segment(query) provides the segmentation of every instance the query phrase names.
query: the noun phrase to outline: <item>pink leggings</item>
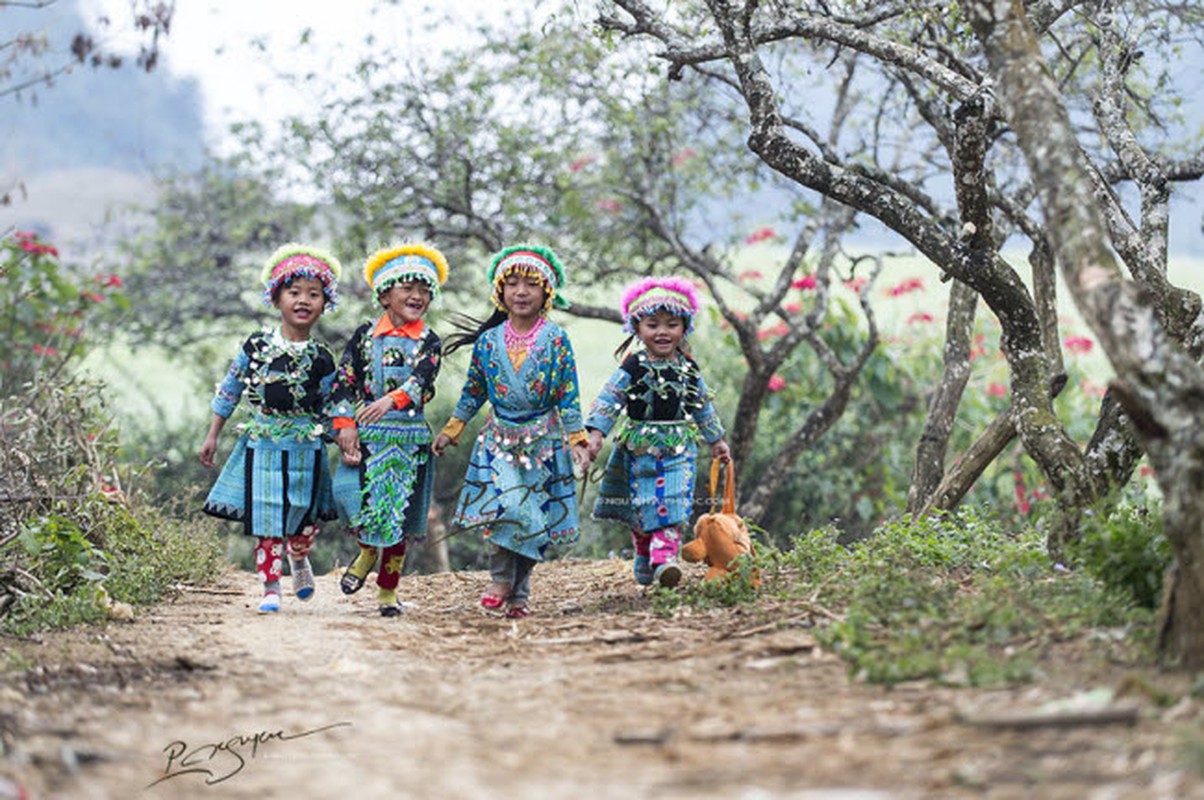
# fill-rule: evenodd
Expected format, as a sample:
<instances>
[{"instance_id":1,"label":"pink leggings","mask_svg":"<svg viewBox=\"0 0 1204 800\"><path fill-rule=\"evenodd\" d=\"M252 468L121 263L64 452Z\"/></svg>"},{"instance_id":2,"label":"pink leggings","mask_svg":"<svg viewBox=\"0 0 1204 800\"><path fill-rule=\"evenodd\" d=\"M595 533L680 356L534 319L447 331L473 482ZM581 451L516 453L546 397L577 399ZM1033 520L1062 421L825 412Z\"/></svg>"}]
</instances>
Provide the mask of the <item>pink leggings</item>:
<instances>
[{"instance_id":1,"label":"pink leggings","mask_svg":"<svg viewBox=\"0 0 1204 800\"><path fill-rule=\"evenodd\" d=\"M676 527L669 527L646 532L632 530L632 539L634 548L637 555L649 557L651 565L655 566L676 561L680 543L680 535Z\"/></svg>"}]
</instances>

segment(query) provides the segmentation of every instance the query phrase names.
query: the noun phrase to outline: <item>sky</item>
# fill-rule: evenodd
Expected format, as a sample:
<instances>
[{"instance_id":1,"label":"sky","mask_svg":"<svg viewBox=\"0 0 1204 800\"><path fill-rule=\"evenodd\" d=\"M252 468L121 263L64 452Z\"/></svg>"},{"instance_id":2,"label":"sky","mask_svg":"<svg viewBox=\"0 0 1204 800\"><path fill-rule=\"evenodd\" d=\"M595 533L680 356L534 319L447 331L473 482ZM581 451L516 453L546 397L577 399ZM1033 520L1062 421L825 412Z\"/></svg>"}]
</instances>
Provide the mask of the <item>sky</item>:
<instances>
[{"instance_id":1,"label":"sky","mask_svg":"<svg viewBox=\"0 0 1204 800\"><path fill-rule=\"evenodd\" d=\"M172 29L162 46L163 69L176 76L195 78L200 84L204 100L204 114L213 145L220 151L222 136L231 123L252 119L269 122L303 112L317 102L301 85L279 79L282 74L313 74L320 77L347 72L362 54L365 37L372 33L378 48L404 52L436 48L465 34L452 26L442 28L444 41L428 37L414 24L415 17L434 17L433 9L454 14L467 25L477 20L498 20L519 0L402 0L390 4L381 0L338 0L334 2L299 2L295 0L177 0ZM116 24L129 16L129 0L82 0L85 18L104 14ZM125 40L137 41L127 29Z\"/></svg>"}]
</instances>

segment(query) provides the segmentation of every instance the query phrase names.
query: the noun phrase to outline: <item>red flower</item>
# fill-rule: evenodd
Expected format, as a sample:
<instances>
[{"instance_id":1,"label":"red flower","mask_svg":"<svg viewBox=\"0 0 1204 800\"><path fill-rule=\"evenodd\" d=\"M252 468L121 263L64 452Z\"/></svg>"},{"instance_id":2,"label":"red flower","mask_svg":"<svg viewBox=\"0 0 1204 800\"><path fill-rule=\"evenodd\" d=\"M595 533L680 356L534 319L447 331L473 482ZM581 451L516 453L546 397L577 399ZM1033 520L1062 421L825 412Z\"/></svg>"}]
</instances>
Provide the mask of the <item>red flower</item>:
<instances>
[{"instance_id":1,"label":"red flower","mask_svg":"<svg viewBox=\"0 0 1204 800\"><path fill-rule=\"evenodd\" d=\"M111 273L106 275L98 275L95 279L97 283L106 288L119 288L123 286L123 280L116 274Z\"/></svg>"},{"instance_id":2,"label":"red flower","mask_svg":"<svg viewBox=\"0 0 1204 800\"><path fill-rule=\"evenodd\" d=\"M18 231L13 234L14 238L21 240L32 240L37 238L37 234L33 232L29 231Z\"/></svg>"},{"instance_id":3,"label":"red flower","mask_svg":"<svg viewBox=\"0 0 1204 800\"><path fill-rule=\"evenodd\" d=\"M758 270L745 270L738 275L738 281L753 280L758 280L763 277L763 273Z\"/></svg>"},{"instance_id":4,"label":"red flower","mask_svg":"<svg viewBox=\"0 0 1204 800\"><path fill-rule=\"evenodd\" d=\"M1016 471L1015 476L1016 486L1015 490L1016 498L1016 506L1019 511L1026 514L1030 511L1030 505L1024 483L1022 474Z\"/></svg>"},{"instance_id":5,"label":"red flower","mask_svg":"<svg viewBox=\"0 0 1204 800\"><path fill-rule=\"evenodd\" d=\"M781 391L786 387L787 383L784 377L779 374L775 373L768 379L767 388L769 392L774 393Z\"/></svg>"},{"instance_id":6,"label":"red flower","mask_svg":"<svg viewBox=\"0 0 1204 800\"><path fill-rule=\"evenodd\" d=\"M918 277L914 277L905 280L895 286L888 289L886 293L890 296L895 297L924 289L922 279Z\"/></svg>"},{"instance_id":7,"label":"red flower","mask_svg":"<svg viewBox=\"0 0 1204 800\"><path fill-rule=\"evenodd\" d=\"M784 322L778 324L771 328L758 331L758 340L764 340L785 335L790 331L789 326Z\"/></svg>"},{"instance_id":8,"label":"red flower","mask_svg":"<svg viewBox=\"0 0 1204 800\"><path fill-rule=\"evenodd\" d=\"M81 297L92 302L98 303L103 302L105 298L101 295L90 291L81 291L80 294Z\"/></svg>"},{"instance_id":9,"label":"red flower","mask_svg":"<svg viewBox=\"0 0 1204 800\"><path fill-rule=\"evenodd\" d=\"M611 199L601 199L596 202L595 206L598 210L613 214L620 212L622 208L622 204L618 201Z\"/></svg>"},{"instance_id":10,"label":"red flower","mask_svg":"<svg viewBox=\"0 0 1204 800\"><path fill-rule=\"evenodd\" d=\"M974 360L975 358L986 355L986 351L983 343L985 340L985 334L976 334L973 339L973 346L969 354L970 360Z\"/></svg>"},{"instance_id":11,"label":"red flower","mask_svg":"<svg viewBox=\"0 0 1204 800\"><path fill-rule=\"evenodd\" d=\"M869 279L864 277L857 277L844 281L844 286L854 293L860 293L861 289L867 284Z\"/></svg>"},{"instance_id":12,"label":"red flower","mask_svg":"<svg viewBox=\"0 0 1204 800\"><path fill-rule=\"evenodd\" d=\"M925 323L930 323L934 321L934 318L932 314L925 312L917 312L909 317L907 321L909 324L918 322Z\"/></svg>"},{"instance_id":13,"label":"red flower","mask_svg":"<svg viewBox=\"0 0 1204 800\"><path fill-rule=\"evenodd\" d=\"M773 228L768 226L764 226L755 230L744 239L744 244L749 245L756 244L760 242L777 238L777 234Z\"/></svg>"},{"instance_id":14,"label":"red flower","mask_svg":"<svg viewBox=\"0 0 1204 800\"><path fill-rule=\"evenodd\" d=\"M791 284L791 288L802 290L812 290L816 288L817 282L816 276L813 274L808 274L799 279L794 280Z\"/></svg>"},{"instance_id":15,"label":"red flower","mask_svg":"<svg viewBox=\"0 0 1204 800\"><path fill-rule=\"evenodd\" d=\"M1156 474L1154 469L1148 465L1142 465L1139 469L1139 475L1144 478L1152 477Z\"/></svg>"},{"instance_id":16,"label":"red flower","mask_svg":"<svg viewBox=\"0 0 1204 800\"><path fill-rule=\"evenodd\" d=\"M1003 385L992 381L988 386L985 391L987 395L994 396L1003 397L1007 395L1008 389Z\"/></svg>"},{"instance_id":17,"label":"red flower","mask_svg":"<svg viewBox=\"0 0 1204 800\"><path fill-rule=\"evenodd\" d=\"M1064 339L1063 344L1069 352L1077 354L1085 354L1091 352L1094 344L1092 340L1086 337L1073 336L1069 336Z\"/></svg>"},{"instance_id":18,"label":"red flower","mask_svg":"<svg viewBox=\"0 0 1204 800\"><path fill-rule=\"evenodd\" d=\"M801 305L798 303L788 303L783 306L783 310L791 314L797 314L801 312Z\"/></svg>"},{"instance_id":19,"label":"red flower","mask_svg":"<svg viewBox=\"0 0 1204 800\"><path fill-rule=\"evenodd\" d=\"M47 356L55 356L59 355L59 351L51 347L46 347L38 343L34 343L32 346L33 352L38 355Z\"/></svg>"},{"instance_id":20,"label":"red flower","mask_svg":"<svg viewBox=\"0 0 1204 800\"><path fill-rule=\"evenodd\" d=\"M587 154L572 161L569 165L568 169L572 172L579 172L597 159L597 154Z\"/></svg>"}]
</instances>

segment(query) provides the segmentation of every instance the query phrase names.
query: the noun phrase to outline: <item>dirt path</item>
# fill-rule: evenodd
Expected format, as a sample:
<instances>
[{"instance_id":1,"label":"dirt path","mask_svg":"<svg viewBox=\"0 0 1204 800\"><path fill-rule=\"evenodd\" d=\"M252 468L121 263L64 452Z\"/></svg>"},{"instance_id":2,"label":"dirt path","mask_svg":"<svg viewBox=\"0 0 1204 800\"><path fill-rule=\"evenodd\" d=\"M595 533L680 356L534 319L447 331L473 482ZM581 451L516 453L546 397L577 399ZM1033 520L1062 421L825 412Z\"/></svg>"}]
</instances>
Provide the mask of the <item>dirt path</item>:
<instances>
[{"instance_id":1,"label":"dirt path","mask_svg":"<svg viewBox=\"0 0 1204 800\"><path fill-rule=\"evenodd\" d=\"M564 561L539 566L532 579L537 615L513 622L481 611L475 601L487 578L477 572L405 578L401 587L408 613L395 620L377 616L372 585L351 599L339 594L336 576L319 576L317 598L305 605L287 597L283 612L266 618L253 612L254 577L237 572L209 591L191 591L127 624L47 637L39 645L0 640L11 652L0 685L1 771L41 798L599 798L910 798L931 797L1050 798L1204 797L1204 781L1177 766L1176 736L1185 729L1200 735L1203 714L1198 699L1160 708L1143 692L1120 697L1112 707L1138 710L1137 722L1012 730L968 726L959 713L986 715L1029 709L1085 690L1151 683L1183 693L1184 676L1150 674L1139 677L1067 659L1036 685L1005 691L950 689L923 683L888 689L849 682L843 663L816 647L806 614L726 610L659 619L629 578L627 563ZM0 800L15 791L0 778Z\"/></svg>"}]
</instances>

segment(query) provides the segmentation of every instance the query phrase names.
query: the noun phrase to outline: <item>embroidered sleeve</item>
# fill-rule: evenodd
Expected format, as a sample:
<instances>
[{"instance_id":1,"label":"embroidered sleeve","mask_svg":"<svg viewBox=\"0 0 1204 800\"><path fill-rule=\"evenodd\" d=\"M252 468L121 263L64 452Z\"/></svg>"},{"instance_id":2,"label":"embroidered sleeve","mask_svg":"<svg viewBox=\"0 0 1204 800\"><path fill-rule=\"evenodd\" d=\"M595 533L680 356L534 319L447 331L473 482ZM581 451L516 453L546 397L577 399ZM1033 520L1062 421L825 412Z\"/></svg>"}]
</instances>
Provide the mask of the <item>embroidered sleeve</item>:
<instances>
[{"instance_id":1,"label":"embroidered sleeve","mask_svg":"<svg viewBox=\"0 0 1204 800\"><path fill-rule=\"evenodd\" d=\"M370 326L361 326L355 332L343 351L337 370L332 391L332 418L354 418L357 405L361 404L365 398L364 390L365 378L364 338L369 330Z\"/></svg>"},{"instance_id":2,"label":"embroidered sleeve","mask_svg":"<svg viewBox=\"0 0 1204 800\"><path fill-rule=\"evenodd\" d=\"M240 401L248 381L248 369L250 362L248 351L251 342L249 338L232 362L223 380L217 385L214 398L211 403L211 410L220 417L228 419L233 413Z\"/></svg>"},{"instance_id":3,"label":"embroidered sleeve","mask_svg":"<svg viewBox=\"0 0 1204 800\"><path fill-rule=\"evenodd\" d=\"M335 408L333 392L335 382L338 372L333 353L325 344L321 344L319 349L320 355L315 360L313 369L318 370L323 370L319 380L318 393L319 397L318 410L316 415L324 437L329 438L333 421Z\"/></svg>"},{"instance_id":4,"label":"embroidered sleeve","mask_svg":"<svg viewBox=\"0 0 1204 800\"><path fill-rule=\"evenodd\" d=\"M453 411L453 416L463 423L471 420L484 404L488 398L487 380L485 362L488 357L488 347L483 335L474 345L466 380L456 407Z\"/></svg>"},{"instance_id":5,"label":"embroidered sleeve","mask_svg":"<svg viewBox=\"0 0 1204 800\"><path fill-rule=\"evenodd\" d=\"M706 443L712 444L723 438L725 433L721 420L712 403L710 393L706 384L700 373L696 373L695 385L697 392L689 410L699 429L700 434Z\"/></svg>"},{"instance_id":6,"label":"embroidered sleeve","mask_svg":"<svg viewBox=\"0 0 1204 800\"><path fill-rule=\"evenodd\" d=\"M596 429L606 437L626 410L626 393L631 381L630 373L620 367L608 380L593 403L585 423L586 429Z\"/></svg>"},{"instance_id":7,"label":"embroidered sleeve","mask_svg":"<svg viewBox=\"0 0 1204 800\"><path fill-rule=\"evenodd\" d=\"M562 332L556 338L552 346L553 367L552 372L552 397L559 410L559 414L565 429L570 435L582 431L584 427L580 406L577 372L572 347L567 335Z\"/></svg>"},{"instance_id":8,"label":"embroidered sleeve","mask_svg":"<svg viewBox=\"0 0 1204 800\"><path fill-rule=\"evenodd\" d=\"M417 356L417 362L408 378L392 393L397 408L405 408L398 401L397 392L401 392L406 399L407 405L416 398L421 398L422 403L426 405L435 395L435 381L441 365L441 350L442 344L439 338L428 327Z\"/></svg>"}]
</instances>

